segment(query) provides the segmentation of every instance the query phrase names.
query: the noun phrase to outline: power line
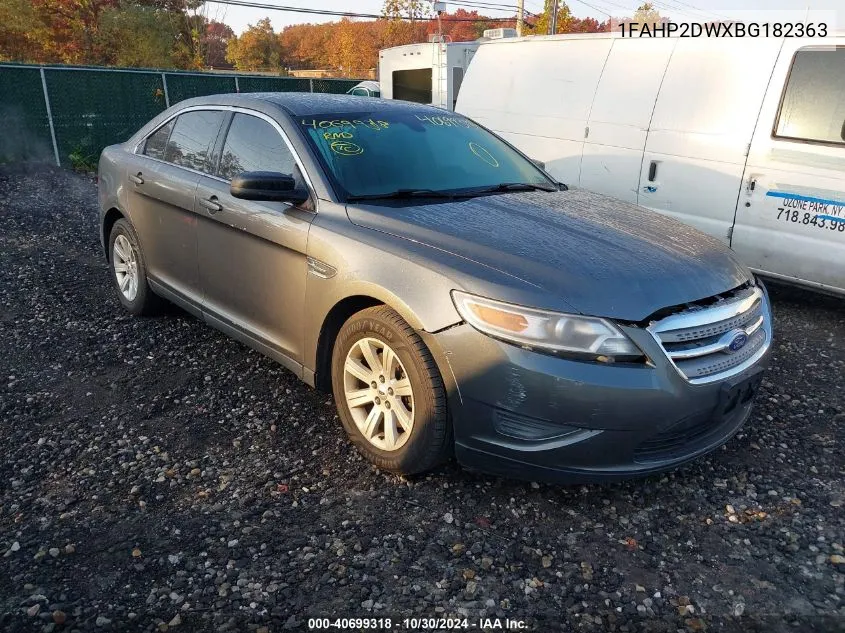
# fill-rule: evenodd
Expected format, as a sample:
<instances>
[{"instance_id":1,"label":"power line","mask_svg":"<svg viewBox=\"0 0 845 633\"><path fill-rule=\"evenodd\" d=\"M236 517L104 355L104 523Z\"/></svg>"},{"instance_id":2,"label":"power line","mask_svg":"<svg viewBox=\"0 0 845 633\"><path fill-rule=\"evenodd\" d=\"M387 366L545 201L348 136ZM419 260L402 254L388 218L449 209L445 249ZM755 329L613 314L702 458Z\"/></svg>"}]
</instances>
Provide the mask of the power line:
<instances>
[{"instance_id":1,"label":"power line","mask_svg":"<svg viewBox=\"0 0 845 633\"><path fill-rule=\"evenodd\" d=\"M445 4L460 6L468 4L479 5L483 5L491 9L502 10L516 10L517 6L506 4L493 2L489 2L482 0L472 0L471 2L451 0Z\"/></svg>"},{"instance_id":2,"label":"power line","mask_svg":"<svg viewBox=\"0 0 845 633\"><path fill-rule=\"evenodd\" d=\"M450 0L447 4L455 5L462 8L467 7L477 9L501 11L512 11L516 14L517 6L494 3L483 2L478 0L468 0L452 1ZM530 16L539 17L539 15L525 9L524 13Z\"/></svg>"},{"instance_id":3,"label":"power line","mask_svg":"<svg viewBox=\"0 0 845 633\"><path fill-rule=\"evenodd\" d=\"M610 12L604 11L598 8L593 5L583 1L584 0L574 0L588 7L601 14L606 15L610 18L612 17Z\"/></svg>"},{"instance_id":4,"label":"power line","mask_svg":"<svg viewBox=\"0 0 845 633\"><path fill-rule=\"evenodd\" d=\"M701 20L701 16L697 16L690 11L690 9L699 13L706 17L715 17L719 19L724 19L731 20L731 18L717 13L702 10L677 0L663 0L660 2L652 2L653 5L659 8L696 18ZM665 4L665 3L670 1L677 5L677 7ZM681 8L683 7L688 7L688 9Z\"/></svg>"},{"instance_id":5,"label":"power line","mask_svg":"<svg viewBox=\"0 0 845 633\"><path fill-rule=\"evenodd\" d=\"M394 16L384 16L380 14L334 11L319 9L312 9L268 4L246 0L207 0L208 3L222 4L227 5L306 14L338 17L359 18L376 19L393 18ZM404 16L395 16L396 20L429 21L434 18L422 16L418 17ZM475 23L480 20L473 18L449 18L453 22L470 22ZM485 18L489 22L511 22L515 18Z\"/></svg>"}]
</instances>

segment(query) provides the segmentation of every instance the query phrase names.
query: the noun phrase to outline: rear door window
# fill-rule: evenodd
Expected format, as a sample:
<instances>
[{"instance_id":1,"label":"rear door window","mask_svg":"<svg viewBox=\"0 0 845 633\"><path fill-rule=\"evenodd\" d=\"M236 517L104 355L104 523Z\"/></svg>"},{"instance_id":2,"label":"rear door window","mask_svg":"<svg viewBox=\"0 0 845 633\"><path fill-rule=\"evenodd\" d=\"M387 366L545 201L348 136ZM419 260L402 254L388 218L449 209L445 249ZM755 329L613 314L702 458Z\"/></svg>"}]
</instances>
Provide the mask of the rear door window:
<instances>
[{"instance_id":1,"label":"rear door window","mask_svg":"<svg viewBox=\"0 0 845 633\"><path fill-rule=\"evenodd\" d=\"M143 154L150 157L162 160L164 159L167 143L175 121L172 119L164 125L148 136L145 142Z\"/></svg>"},{"instance_id":2,"label":"rear door window","mask_svg":"<svg viewBox=\"0 0 845 633\"><path fill-rule=\"evenodd\" d=\"M276 172L290 175L294 174L295 161L292 153L275 127L265 120L251 115L236 113L229 128L220 159L217 175L226 180L230 180L240 173L252 171L263 171Z\"/></svg>"},{"instance_id":3,"label":"rear door window","mask_svg":"<svg viewBox=\"0 0 845 633\"><path fill-rule=\"evenodd\" d=\"M168 142L165 154L165 160L180 166L207 173L213 172L212 157L213 149L222 123L225 115L224 111L210 110L198 110L184 113L178 116Z\"/></svg>"},{"instance_id":4,"label":"rear door window","mask_svg":"<svg viewBox=\"0 0 845 633\"><path fill-rule=\"evenodd\" d=\"M845 47L799 50L795 55L782 102L775 131L776 136L804 141L845 144Z\"/></svg>"}]
</instances>

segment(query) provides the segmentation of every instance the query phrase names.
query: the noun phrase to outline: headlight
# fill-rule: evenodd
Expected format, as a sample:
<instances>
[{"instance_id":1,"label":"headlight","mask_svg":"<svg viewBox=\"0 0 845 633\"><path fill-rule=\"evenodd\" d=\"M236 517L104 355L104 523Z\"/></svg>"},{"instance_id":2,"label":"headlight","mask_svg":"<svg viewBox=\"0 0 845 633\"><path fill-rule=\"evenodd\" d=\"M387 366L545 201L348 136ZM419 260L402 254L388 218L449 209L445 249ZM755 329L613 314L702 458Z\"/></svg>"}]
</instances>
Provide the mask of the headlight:
<instances>
[{"instance_id":1,"label":"headlight","mask_svg":"<svg viewBox=\"0 0 845 633\"><path fill-rule=\"evenodd\" d=\"M466 322L487 335L522 346L602 362L642 360L644 354L616 325L605 319L552 312L510 304L472 295L456 290L451 292L457 310Z\"/></svg>"}]
</instances>

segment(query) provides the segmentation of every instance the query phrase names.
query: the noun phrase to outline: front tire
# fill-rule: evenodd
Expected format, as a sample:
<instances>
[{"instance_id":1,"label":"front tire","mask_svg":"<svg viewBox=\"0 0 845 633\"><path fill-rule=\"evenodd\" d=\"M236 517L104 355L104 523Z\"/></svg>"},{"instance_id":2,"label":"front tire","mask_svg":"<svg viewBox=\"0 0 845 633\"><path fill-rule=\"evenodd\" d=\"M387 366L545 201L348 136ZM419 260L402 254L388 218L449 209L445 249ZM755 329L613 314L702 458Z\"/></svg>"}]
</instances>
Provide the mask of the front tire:
<instances>
[{"instance_id":1,"label":"front tire","mask_svg":"<svg viewBox=\"0 0 845 633\"><path fill-rule=\"evenodd\" d=\"M127 219L121 218L113 225L109 238L109 265L112 279L120 302L130 313L137 315L149 315L157 313L161 306L161 299L153 293L147 281L145 262L136 233Z\"/></svg>"},{"instance_id":2,"label":"front tire","mask_svg":"<svg viewBox=\"0 0 845 633\"><path fill-rule=\"evenodd\" d=\"M348 436L365 457L380 468L402 475L411 475L427 471L445 460L450 452L445 388L435 362L419 335L393 310L384 305L357 312L341 328L334 345L332 359L332 387L340 419Z\"/></svg>"}]
</instances>

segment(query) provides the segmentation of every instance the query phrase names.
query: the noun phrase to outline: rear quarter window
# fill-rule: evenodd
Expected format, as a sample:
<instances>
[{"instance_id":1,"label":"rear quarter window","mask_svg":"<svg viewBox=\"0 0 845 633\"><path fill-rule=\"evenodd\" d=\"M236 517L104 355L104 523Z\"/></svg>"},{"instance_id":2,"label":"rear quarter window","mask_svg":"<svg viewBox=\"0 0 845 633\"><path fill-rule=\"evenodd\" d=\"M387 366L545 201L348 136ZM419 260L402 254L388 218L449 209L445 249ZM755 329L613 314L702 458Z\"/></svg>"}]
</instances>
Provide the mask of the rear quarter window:
<instances>
[{"instance_id":1,"label":"rear quarter window","mask_svg":"<svg viewBox=\"0 0 845 633\"><path fill-rule=\"evenodd\" d=\"M143 154L150 157L162 160L164 159L167 143L175 121L171 120L147 137L144 145Z\"/></svg>"},{"instance_id":2,"label":"rear quarter window","mask_svg":"<svg viewBox=\"0 0 845 633\"><path fill-rule=\"evenodd\" d=\"M845 47L829 48L800 49L795 55L784 92L775 131L775 136L789 139L845 145Z\"/></svg>"}]
</instances>

